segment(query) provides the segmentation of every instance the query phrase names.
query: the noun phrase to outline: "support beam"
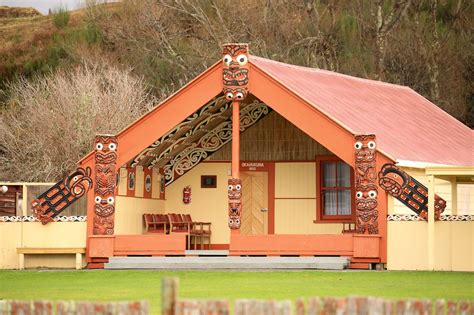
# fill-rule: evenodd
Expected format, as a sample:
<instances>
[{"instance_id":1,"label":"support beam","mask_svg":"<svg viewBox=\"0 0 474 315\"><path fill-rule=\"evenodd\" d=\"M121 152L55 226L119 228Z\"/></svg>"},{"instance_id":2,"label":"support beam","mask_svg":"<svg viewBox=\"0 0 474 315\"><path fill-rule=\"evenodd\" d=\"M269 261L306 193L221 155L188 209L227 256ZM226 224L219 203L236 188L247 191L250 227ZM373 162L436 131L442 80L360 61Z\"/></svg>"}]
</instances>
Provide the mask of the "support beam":
<instances>
[{"instance_id":1,"label":"support beam","mask_svg":"<svg viewBox=\"0 0 474 315\"><path fill-rule=\"evenodd\" d=\"M240 178L240 102L234 101L232 104L232 162L232 178Z\"/></svg>"},{"instance_id":2,"label":"support beam","mask_svg":"<svg viewBox=\"0 0 474 315\"><path fill-rule=\"evenodd\" d=\"M434 249L435 243L435 179L434 175L428 175L428 270L434 270L435 254L435 247Z\"/></svg>"},{"instance_id":3,"label":"support beam","mask_svg":"<svg viewBox=\"0 0 474 315\"><path fill-rule=\"evenodd\" d=\"M458 213L458 201L457 184L457 180L456 176L452 176L450 183L451 183L451 204L452 202L451 209L451 214L453 215L457 215Z\"/></svg>"}]
</instances>

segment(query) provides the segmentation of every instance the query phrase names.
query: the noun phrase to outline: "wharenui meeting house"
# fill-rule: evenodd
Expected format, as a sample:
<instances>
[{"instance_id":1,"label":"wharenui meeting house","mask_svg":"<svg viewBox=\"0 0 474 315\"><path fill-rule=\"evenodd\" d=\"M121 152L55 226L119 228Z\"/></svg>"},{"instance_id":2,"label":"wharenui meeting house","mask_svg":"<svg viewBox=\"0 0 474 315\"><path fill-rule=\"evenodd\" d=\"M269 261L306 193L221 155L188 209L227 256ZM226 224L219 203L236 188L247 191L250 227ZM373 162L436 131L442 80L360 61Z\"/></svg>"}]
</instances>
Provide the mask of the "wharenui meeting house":
<instances>
[{"instance_id":1,"label":"wharenui meeting house","mask_svg":"<svg viewBox=\"0 0 474 315\"><path fill-rule=\"evenodd\" d=\"M17 269L41 267L112 268L119 262L127 269L127 261L136 262L140 259L171 258L176 262L192 257L219 256L222 260L243 257L257 258L261 264L276 257L285 261L303 259L344 259L344 268L406 270L451 270L474 271L474 134L472 130L408 87L360 78L329 71L291 65L251 55L246 44L225 44L222 58L167 99L117 134L96 134L89 154L83 157L67 177L57 183L0 183L0 268Z\"/></svg>"}]
</instances>

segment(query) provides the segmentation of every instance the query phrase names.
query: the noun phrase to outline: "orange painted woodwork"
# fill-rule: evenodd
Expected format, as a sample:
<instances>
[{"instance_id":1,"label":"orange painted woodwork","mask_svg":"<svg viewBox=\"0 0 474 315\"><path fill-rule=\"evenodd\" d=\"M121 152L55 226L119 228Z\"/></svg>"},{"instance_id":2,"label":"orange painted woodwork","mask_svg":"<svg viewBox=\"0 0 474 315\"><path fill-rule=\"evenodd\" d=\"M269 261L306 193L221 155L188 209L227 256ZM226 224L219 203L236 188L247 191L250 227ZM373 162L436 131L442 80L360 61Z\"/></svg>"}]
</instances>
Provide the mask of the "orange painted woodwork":
<instances>
[{"instance_id":1,"label":"orange painted woodwork","mask_svg":"<svg viewBox=\"0 0 474 315\"><path fill-rule=\"evenodd\" d=\"M230 250L230 255L300 255L304 254L311 255L344 255L351 256L353 252L353 235L327 235L323 234L319 235L294 235L284 234L274 235L231 235Z\"/></svg>"},{"instance_id":2,"label":"orange painted woodwork","mask_svg":"<svg viewBox=\"0 0 474 315\"><path fill-rule=\"evenodd\" d=\"M116 235L115 238L113 256L139 255L184 255L186 247L186 234L178 233L166 235L161 234L141 235Z\"/></svg>"},{"instance_id":3,"label":"orange painted woodwork","mask_svg":"<svg viewBox=\"0 0 474 315\"><path fill-rule=\"evenodd\" d=\"M218 61L213 65L182 88L162 102L160 106L155 108L140 118L117 134L118 141L121 145L118 149L117 168L119 168L131 160L143 150L155 141L196 111L214 97L222 92L222 61ZM93 159L92 152L78 162L82 165L88 164L89 159Z\"/></svg>"},{"instance_id":4,"label":"orange painted woodwork","mask_svg":"<svg viewBox=\"0 0 474 315\"><path fill-rule=\"evenodd\" d=\"M232 177L236 179L240 178L240 103L235 100L232 104L233 108L232 109L232 164Z\"/></svg>"},{"instance_id":5,"label":"orange painted woodwork","mask_svg":"<svg viewBox=\"0 0 474 315\"><path fill-rule=\"evenodd\" d=\"M114 242L115 236L111 235L111 236L94 235L89 237L89 243L87 247L87 253L88 257L93 258L107 258L113 256L114 248Z\"/></svg>"},{"instance_id":6,"label":"orange painted woodwork","mask_svg":"<svg viewBox=\"0 0 474 315\"><path fill-rule=\"evenodd\" d=\"M380 241L381 237L378 235L360 235L354 234L354 258L378 258L380 255Z\"/></svg>"}]
</instances>

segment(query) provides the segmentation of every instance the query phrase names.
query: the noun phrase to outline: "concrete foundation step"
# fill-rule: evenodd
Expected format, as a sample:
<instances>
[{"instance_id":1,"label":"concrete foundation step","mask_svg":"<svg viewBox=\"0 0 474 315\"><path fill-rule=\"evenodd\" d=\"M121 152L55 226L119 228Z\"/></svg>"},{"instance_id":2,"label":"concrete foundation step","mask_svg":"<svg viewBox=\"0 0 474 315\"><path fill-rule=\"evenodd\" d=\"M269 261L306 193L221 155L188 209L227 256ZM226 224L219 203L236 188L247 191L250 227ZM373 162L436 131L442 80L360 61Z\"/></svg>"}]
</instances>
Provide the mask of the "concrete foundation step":
<instances>
[{"instance_id":1,"label":"concrete foundation step","mask_svg":"<svg viewBox=\"0 0 474 315\"><path fill-rule=\"evenodd\" d=\"M268 269L309 269L332 270L342 270L348 268L350 262L348 257L240 257L234 256L224 257L209 257L110 257L109 262L104 265L105 269L200 269L204 270L221 269L245 269L249 270Z\"/></svg>"}]
</instances>

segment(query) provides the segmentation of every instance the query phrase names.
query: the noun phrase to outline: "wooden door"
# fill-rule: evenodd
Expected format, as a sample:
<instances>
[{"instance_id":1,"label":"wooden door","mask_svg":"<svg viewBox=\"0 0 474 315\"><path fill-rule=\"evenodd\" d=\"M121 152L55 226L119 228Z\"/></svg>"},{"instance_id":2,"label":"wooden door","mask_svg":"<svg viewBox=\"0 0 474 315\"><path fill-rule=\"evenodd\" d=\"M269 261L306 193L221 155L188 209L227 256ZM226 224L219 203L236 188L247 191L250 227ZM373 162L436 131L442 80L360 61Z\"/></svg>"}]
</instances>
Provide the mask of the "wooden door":
<instances>
[{"instance_id":1,"label":"wooden door","mask_svg":"<svg viewBox=\"0 0 474 315\"><path fill-rule=\"evenodd\" d=\"M244 235L253 235L268 234L268 172L241 172L242 188L242 212L240 233Z\"/></svg>"}]
</instances>

